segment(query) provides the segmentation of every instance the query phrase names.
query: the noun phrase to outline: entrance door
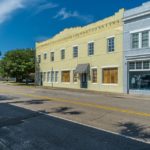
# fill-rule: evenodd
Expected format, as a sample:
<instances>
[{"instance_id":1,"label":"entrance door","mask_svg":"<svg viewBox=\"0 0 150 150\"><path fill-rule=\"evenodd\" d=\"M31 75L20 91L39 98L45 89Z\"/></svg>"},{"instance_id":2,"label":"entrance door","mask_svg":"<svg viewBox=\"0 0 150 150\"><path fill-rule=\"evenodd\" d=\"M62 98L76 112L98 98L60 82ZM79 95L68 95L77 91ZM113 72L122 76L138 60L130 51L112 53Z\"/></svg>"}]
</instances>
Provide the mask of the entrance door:
<instances>
[{"instance_id":1,"label":"entrance door","mask_svg":"<svg viewBox=\"0 0 150 150\"><path fill-rule=\"evenodd\" d=\"M80 76L80 87L83 88L87 88L88 86L87 82L88 84L87 79L87 73L82 73Z\"/></svg>"}]
</instances>

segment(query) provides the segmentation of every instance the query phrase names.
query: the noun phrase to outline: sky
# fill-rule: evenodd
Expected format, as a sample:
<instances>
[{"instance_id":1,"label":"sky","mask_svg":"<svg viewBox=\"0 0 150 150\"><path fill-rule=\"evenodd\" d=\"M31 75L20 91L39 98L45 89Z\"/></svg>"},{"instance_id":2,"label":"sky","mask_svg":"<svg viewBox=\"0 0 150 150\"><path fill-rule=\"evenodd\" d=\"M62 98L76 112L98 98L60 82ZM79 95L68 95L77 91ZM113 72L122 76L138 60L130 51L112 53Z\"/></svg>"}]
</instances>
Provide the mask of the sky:
<instances>
[{"instance_id":1,"label":"sky","mask_svg":"<svg viewBox=\"0 0 150 150\"><path fill-rule=\"evenodd\" d=\"M83 26L95 22L112 15L116 12L121 8L130 9L137 6L141 5L143 3L149 0L0 0L0 50L3 54L7 51L19 48L35 48L35 41L42 41L52 37L61 31L65 28L80 26Z\"/></svg>"}]
</instances>

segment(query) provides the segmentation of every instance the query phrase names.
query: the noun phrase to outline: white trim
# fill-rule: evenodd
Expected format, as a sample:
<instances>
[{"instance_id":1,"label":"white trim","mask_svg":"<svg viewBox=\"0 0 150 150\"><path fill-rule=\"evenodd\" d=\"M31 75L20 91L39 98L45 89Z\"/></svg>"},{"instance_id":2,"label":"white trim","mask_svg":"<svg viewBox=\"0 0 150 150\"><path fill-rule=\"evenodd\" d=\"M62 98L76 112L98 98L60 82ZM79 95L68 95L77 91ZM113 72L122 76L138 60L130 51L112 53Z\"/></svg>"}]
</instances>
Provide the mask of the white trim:
<instances>
[{"instance_id":1,"label":"white trim","mask_svg":"<svg viewBox=\"0 0 150 150\"><path fill-rule=\"evenodd\" d=\"M142 32L143 31L150 30L150 27L146 27L148 28L137 29L137 30L130 31L130 33Z\"/></svg>"},{"instance_id":2,"label":"white trim","mask_svg":"<svg viewBox=\"0 0 150 150\"><path fill-rule=\"evenodd\" d=\"M131 60L127 60L127 62L134 62L141 61L145 61L149 60L150 62L150 58L146 58L138 59L139 58L135 59L134 58Z\"/></svg>"},{"instance_id":3,"label":"white trim","mask_svg":"<svg viewBox=\"0 0 150 150\"><path fill-rule=\"evenodd\" d=\"M51 53L51 52L55 52L54 48L53 50L48 51Z\"/></svg>"},{"instance_id":4,"label":"white trim","mask_svg":"<svg viewBox=\"0 0 150 150\"><path fill-rule=\"evenodd\" d=\"M108 83L103 83L100 85L107 86L118 86L120 84L117 83L113 83L115 84L111 83L110 84Z\"/></svg>"},{"instance_id":5,"label":"white trim","mask_svg":"<svg viewBox=\"0 0 150 150\"><path fill-rule=\"evenodd\" d=\"M102 66L101 69L108 68L119 68L119 65L111 65L107 66Z\"/></svg>"},{"instance_id":6,"label":"white trim","mask_svg":"<svg viewBox=\"0 0 150 150\"><path fill-rule=\"evenodd\" d=\"M123 20L124 22L129 20L133 19L144 16L145 15L146 15L150 14L149 10L148 12L145 12L141 14L139 14L135 16L136 15L125 17Z\"/></svg>"},{"instance_id":7,"label":"white trim","mask_svg":"<svg viewBox=\"0 0 150 150\"><path fill-rule=\"evenodd\" d=\"M79 48L79 45L73 45L72 48L77 47Z\"/></svg>"},{"instance_id":8,"label":"white trim","mask_svg":"<svg viewBox=\"0 0 150 150\"><path fill-rule=\"evenodd\" d=\"M100 84L97 82L96 83L90 82L94 85Z\"/></svg>"},{"instance_id":9,"label":"white trim","mask_svg":"<svg viewBox=\"0 0 150 150\"><path fill-rule=\"evenodd\" d=\"M115 35L111 35L113 36L106 37L106 39L115 38Z\"/></svg>"},{"instance_id":10,"label":"white trim","mask_svg":"<svg viewBox=\"0 0 150 150\"><path fill-rule=\"evenodd\" d=\"M66 50L66 48L60 48L60 50Z\"/></svg>"},{"instance_id":11,"label":"white trim","mask_svg":"<svg viewBox=\"0 0 150 150\"><path fill-rule=\"evenodd\" d=\"M132 69L130 70L129 68L129 72L137 72L146 71L150 71L150 69Z\"/></svg>"},{"instance_id":12,"label":"white trim","mask_svg":"<svg viewBox=\"0 0 150 150\"><path fill-rule=\"evenodd\" d=\"M94 42L96 41L92 40L87 42L89 43L87 44L92 43L96 43Z\"/></svg>"},{"instance_id":13,"label":"white trim","mask_svg":"<svg viewBox=\"0 0 150 150\"><path fill-rule=\"evenodd\" d=\"M150 30L149 32L149 48L150 46Z\"/></svg>"},{"instance_id":14,"label":"white trim","mask_svg":"<svg viewBox=\"0 0 150 150\"><path fill-rule=\"evenodd\" d=\"M139 36L139 43L138 48L141 49L142 47L142 33L140 31Z\"/></svg>"},{"instance_id":15,"label":"white trim","mask_svg":"<svg viewBox=\"0 0 150 150\"><path fill-rule=\"evenodd\" d=\"M98 69L98 67L96 65L95 67L91 67L91 69Z\"/></svg>"},{"instance_id":16,"label":"white trim","mask_svg":"<svg viewBox=\"0 0 150 150\"><path fill-rule=\"evenodd\" d=\"M59 71L71 71L71 69L62 69Z\"/></svg>"}]
</instances>

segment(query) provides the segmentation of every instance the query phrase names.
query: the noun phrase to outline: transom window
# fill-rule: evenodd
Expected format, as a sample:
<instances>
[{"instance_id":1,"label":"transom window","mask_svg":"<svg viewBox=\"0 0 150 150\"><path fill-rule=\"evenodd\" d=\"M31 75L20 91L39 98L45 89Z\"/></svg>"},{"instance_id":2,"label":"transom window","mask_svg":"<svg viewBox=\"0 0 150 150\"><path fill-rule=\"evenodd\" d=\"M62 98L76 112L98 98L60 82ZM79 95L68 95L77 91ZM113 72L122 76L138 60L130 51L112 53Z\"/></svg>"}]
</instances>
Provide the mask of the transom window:
<instances>
[{"instance_id":1,"label":"transom window","mask_svg":"<svg viewBox=\"0 0 150 150\"><path fill-rule=\"evenodd\" d=\"M136 70L134 71L139 70L150 70L150 60L143 60L145 61L141 61L129 62L129 70L133 71Z\"/></svg>"},{"instance_id":2,"label":"transom window","mask_svg":"<svg viewBox=\"0 0 150 150\"><path fill-rule=\"evenodd\" d=\"M113 52L115 49L115 38L113 37L109 38L107 40L107 48L108 52Z\"/></svg>"},{"instance_id":3,"label":"transom window","mask_svg":"<svg viewBox=\"0 0 150 150\"><path fill-rule=\"evenodd\" d=\"M94 55L94 42L90 42L89 44L88 42L88 55L91 56L89 55Z\"/></svg>"},{"instance_id":4,"label":"transom window","mask_svg":"<svg viewBox=\"0 0 150 150\"><path fill-rule=\"evenodd\" d=\"M73 49L73 58L79 57L78 56L78 46L74 46Z\"/></svg>"}]
</instances>

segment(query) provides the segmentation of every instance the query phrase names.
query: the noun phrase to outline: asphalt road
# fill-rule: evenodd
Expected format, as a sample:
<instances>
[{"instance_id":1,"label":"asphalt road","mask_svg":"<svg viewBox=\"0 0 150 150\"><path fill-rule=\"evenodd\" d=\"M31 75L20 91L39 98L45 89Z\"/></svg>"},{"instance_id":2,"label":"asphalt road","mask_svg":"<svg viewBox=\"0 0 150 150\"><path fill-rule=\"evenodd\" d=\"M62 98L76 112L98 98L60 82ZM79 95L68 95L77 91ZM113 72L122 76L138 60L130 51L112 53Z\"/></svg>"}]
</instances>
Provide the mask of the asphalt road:
<instances>
[{"instance_id":1,"label":"asphalt road","mask_svg":"<svg viewBox=\"0 0 150 150\"><path fill-rule=\"evenodd\" d=\"M127 97L121 97L118 95L111 95L97 94L59 90L49 90L37 88L19 87L1 84L0 87L0 150L150 150L150 108L150 102L148 98L143 99ZM75 123L57 118L59 117L79 122ZM89 127L81 124L85 124L96 127L96 128ZM111 133L113 132L118 134Z\"/></svg>"}]
</instances>

